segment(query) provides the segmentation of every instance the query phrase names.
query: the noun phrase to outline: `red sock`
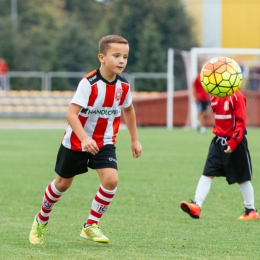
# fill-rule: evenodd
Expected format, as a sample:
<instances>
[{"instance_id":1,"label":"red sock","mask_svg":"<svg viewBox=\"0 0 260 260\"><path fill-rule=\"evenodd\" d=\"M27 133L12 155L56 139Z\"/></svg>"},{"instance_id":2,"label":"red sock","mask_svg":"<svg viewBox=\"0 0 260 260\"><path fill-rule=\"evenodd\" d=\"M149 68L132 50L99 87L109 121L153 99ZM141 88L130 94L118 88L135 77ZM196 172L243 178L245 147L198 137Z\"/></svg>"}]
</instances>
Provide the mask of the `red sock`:
<instances>
[{"instance_id":1,"label":"red sock","mask_svg":"<svg viewBox=\"0 0 260 260\"><path fill-rule=\"evenodd\" d=\"M90 213L86 222L86 225L98 224L99 221L103 214L106 210L113 198L117 188L116 188L113 190L109 190L105 189L101 184L100 187L93 200L91 208Z\"/></svg>"},{"instance_id":2,"label":"red sock","mask_svg":"<svg viewBox=\"0 0 260 260\"><path fill-rule=\"evenodd\" d=\"M46 188L43 199L42 204L41 211L39 212L37 217L39 222L43 224L44 224L48 223L50 212L51 214L52 209L59 199L64 192L59 192L56 188L53 180L53 182L49 184Z\"/></svg>"}]
</instances>

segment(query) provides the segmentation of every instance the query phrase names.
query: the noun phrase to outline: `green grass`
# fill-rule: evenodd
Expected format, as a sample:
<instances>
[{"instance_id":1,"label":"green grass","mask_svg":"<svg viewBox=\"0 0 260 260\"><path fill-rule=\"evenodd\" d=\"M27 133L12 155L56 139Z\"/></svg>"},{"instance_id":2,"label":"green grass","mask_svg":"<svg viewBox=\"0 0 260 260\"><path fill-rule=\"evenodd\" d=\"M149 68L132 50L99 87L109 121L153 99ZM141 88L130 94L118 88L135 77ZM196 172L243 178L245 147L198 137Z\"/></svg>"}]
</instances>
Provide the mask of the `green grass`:
<instances>
[{"instance_id":1,"label":"green grass","mask_svg":"<svg viewBox=\"0 0 260 260\"><path fill-rule=\"evenodd\" d=\"M193 219L181 211L179 204L181 200L193 199L196 186L201 174L210 141L213 136L208 128L207 135L201 135L193 130L175 129L171 131L161 128L139 128L139 137L143 147L142 157L134 160L131 155L129 133L123 129L118 136L117 153L119 165L119 185L114 200L100 222L101 229L110 239L110 244L100 244L84 240L78 236L82 226L88 215L92 199L99 185L99 180L95 170L76 177L70 189L53 209L43 245L30 245L28 238L33 219L40 208L44 190L55 177L54 168L56 156L63 130L0 130L0 210L1 214L0 229L0 259L8 260L23 259L70 259L159 259L230 259L234 260L247 259L257 259L259 255L259 221L237 221L237 217L242 214L244 208L243 199L238 185L228 185L224 178L214 179L210 192L203 206L201 219ZM255 205L260 209L260 159L259 141L260 129L251 128L248 135L249 147L252 159L254 175L252 183L255 189Z\"/></svg>"}]
</instances>

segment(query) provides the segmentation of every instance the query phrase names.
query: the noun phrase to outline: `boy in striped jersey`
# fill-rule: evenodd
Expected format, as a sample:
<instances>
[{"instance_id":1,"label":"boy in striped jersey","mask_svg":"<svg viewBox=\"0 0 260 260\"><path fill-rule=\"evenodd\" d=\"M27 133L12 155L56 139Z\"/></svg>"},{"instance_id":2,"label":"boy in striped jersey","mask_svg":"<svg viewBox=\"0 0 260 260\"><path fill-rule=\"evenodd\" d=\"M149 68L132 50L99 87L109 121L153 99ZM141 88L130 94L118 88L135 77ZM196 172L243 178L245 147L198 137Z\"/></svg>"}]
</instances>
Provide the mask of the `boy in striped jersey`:
<instances>
[{"instance_id":1,"label":"boy in striped jersey","mask_svg":"<svg viewBox=\"0 0 260 260\"><path fill-rule=\"evenodd\" d=\"M245 209L244 213L237 220L251 220L260 219L254 204L254 191L251 183L252 175L252 169L250 155L248 148L247 140L245 136L247 132L246 127L246 99L242 93L239 90L231 96L223 98L211 97L210 103L213 111L214 112L215 122L213 129L215 136L211 142L203 173L198 183L194 201L189 202L183 201L180 204L181 209L193 218L199 218L201 213L201 207L210 189L212 181L214 177L225 177L228 183L229 184L238 183L244 199Z\"/></svg>"},{"instance_id":2,"label":"boy in striped jersey","mask_svg":"<svg viewBox=\"0 0 260 260\"><path fill-rule=\"evenodd\" d=\"M133 106L129 83L119 75L123 71L126 66L129 52L129 45L126 39L117 35L109 35L102 38L99 43L99 51L98 58L101 64L99 69L94 70L86 75L80 82L74 96L68 109L67 116L68 126L64 134L60 148L58 152L55 169L57 174L55 179L46 187L40 212L35 217L30 234L29 239L32 244L42 244L45 230L52 208L71 185L73 180L76 175L84 173L88 171L88 167L96 170L99 175L101 184L92 202L90 212L80 234L81 237L92 240L96 242L108 243L109 239L102 233L98 226L100 219L112 200L117 189L118 177L116 153L116 135L119 129L121 114L123 110L123 115L131 137L131 146L133 158L137 158L141 155L142 147L138 140L135 112Z\"/></svg>"}]
</instances>

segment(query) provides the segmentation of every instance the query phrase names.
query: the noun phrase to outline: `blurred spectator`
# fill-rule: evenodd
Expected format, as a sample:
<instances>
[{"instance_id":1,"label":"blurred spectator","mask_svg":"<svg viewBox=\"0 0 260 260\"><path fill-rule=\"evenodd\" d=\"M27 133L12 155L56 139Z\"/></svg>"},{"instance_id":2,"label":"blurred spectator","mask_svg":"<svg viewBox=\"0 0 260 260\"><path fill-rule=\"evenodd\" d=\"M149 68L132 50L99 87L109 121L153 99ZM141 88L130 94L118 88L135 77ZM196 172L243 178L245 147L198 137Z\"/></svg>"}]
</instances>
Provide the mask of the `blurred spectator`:
<instances>
[{"instance_id":1,"label":"blurred spectator","mask_svg":"<svg viewBox=\"0 0 260 260\"><path fill-rule=\"evenodd\" d=\"M209 94L204 90L201 84L200 77L200 73L198 73L193 83L193 92L196 105L197 103L198 113L198 120L199 122L198 129L201 134L205 134L206 132L206 121L208 117L209 100L210 98Z\"/></svg>"},{"instance_id":2,"label":"blurred spectator","mask_svg":"<svg viewBox=\"0 0 260 260\"><path fill-rule=\"evenodd\" d=\"M0 90L4 89L4 80L6 75L8 71L8 66L6 62L3 58L0 58Z\"/></svg>"},{"instance_id":3,"label":"blurred spectator","mask_svg":"<svg viewBox=\"0 0 260 260\"><path fill-rule=\"evenodd\" d=\"M243 61L239 61L238 63L241 69L242 73L242 83L240 88L243 89L246 87L249 75L249 68L245 65Z\"/></svg>"},{"instance_id":4,"label":"blurred spectator","mask_svg":"<svg viewBox=\"0 0 260 260\"><path fill-rule=\"evenodd\" d=\"M249 71L249 73L247 85L248 86L247 88L254 91L260 91L260 65L256 65L256 66L251 67Z\"/></svg>"}]
</instances>

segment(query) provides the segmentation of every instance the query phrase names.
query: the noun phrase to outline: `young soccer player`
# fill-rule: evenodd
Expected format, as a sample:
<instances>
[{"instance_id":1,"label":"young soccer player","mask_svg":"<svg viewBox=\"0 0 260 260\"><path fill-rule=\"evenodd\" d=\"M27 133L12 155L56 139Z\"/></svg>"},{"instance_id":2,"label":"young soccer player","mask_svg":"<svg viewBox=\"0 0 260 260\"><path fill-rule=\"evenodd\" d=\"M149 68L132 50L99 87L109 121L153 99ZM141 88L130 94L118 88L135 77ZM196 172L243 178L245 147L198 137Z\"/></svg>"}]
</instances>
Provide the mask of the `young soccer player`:
<instances>
[{"instance_id":1,"label":"young soccer player","mask_svg":"<svg viewBox=\"0 0 260 260\"><path fill-rule=\"evenodd\" d=\"M211 97L210 103L215 116L215 124L213 128L213 132L215 136L212 140L210 145L208 154L202 175L198 183L194 201L189 202L183 201L180 204L181 209L193 218L199 218L201 213L201 207L210 189L213 178L224 176L229 184L238 183L244 199L245 211L242 216L239 217L238 220L251 220L259 218L257 211L254 204L254 191L251 183L252 173L251 161L246 136L246 99L242 93L238 90L236 93L229 97L221 98Z\"/></svg>"},{"instance_id":2,"label":"young soccer player","mask_svg":"<svg viewBox=\"0 0 260 260\"><path fill-rule=\"evenodd\" d=\"M126 66L129 52L129 45L127 40L121 36L113 35L109 35L102 38L99 43L99 51L98 58L101 64L100 68L88 73L80 82L74 96L68 109L67 116L68 126L64 134L60 148L57 155L55 170L57 174L55 179L46 187L40 211L35 217L29 237L31 244L42 244L45 230L53 207L59 200L62 195L67 191L76 175L84 173L88 171L88 167L96 170L99 175L101 184L92 202L89 215L79 235L83 238L90 239L96 242L108 243L109 239L102 233L98 226L99 221L111 202L115 194L117 188L118 178L116 151L115 145L116 141L116 135L119 129L121 113L121 108L131 137L132 157L137 158L141 155L142 147L138 140L135 112L133 106L129 83L119 75L123 71Z\"/></svg>"}]
</instances>

